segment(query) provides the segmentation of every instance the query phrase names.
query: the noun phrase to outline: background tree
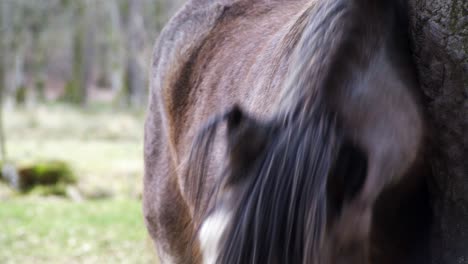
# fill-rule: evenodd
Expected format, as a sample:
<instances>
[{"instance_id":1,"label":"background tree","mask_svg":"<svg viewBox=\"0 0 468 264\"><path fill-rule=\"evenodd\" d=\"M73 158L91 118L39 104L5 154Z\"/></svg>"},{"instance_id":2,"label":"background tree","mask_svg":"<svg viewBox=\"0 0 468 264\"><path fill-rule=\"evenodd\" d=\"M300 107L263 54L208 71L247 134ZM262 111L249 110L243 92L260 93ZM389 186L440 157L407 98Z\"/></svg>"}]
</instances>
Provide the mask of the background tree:
<instances>
[{"instance_id":1,"label":"background tree","mask_svg":"<svg viewBox=\"0 0 468 264\"><path fill-rule=\"evenodd\" d=\"M5 52L4 53L5 47L5 39L0 37L0 152L1 158L0 160L3 165L6 160L6 143L4 131L3 111L4 83L5 85L4 70L4 60L3 60ZM0 3L0 32L1 34L5 27L5 20L6 16L5 13L7 12L6 5L6 1ZM1 170L0 173L1 175Z\"/></svg>"},{"instance_id":2,"label":"background tree","mask_svg":"<svg viewBox=\"0 0 468 264\"><path fill-rule=\"evenodd\" d=\"M7 11L2 17L5 25L0 35L5 44L5 52L1 59L7 67L3 68L6 103L10 108L23 103L31 107L44 100L54 100L61 98L68 102L86 104L90 101L100 100L104 98L128 105L143 106L145 101L147 88L147 73L153 45L156 38L163 25L184 1L154 0L108 0L104 1L86 0L73 1L69 0L3 0L2 4Z\"/></svg>"},{"instance_id":3,"label":"background tree","mask_svg":"<svg viewBox=\"0 0 468 264\"><path fill-rule=\"evenodd\" d=\"M144 65L144 58L141 53L144 43L143 17L142 10L143 0L128 0L127 21L127 42L126 48L127 52L126 61L126 73L125 78L128 95L127 96L130 105L139 105L144 102L146 87L146 83L144 82L146 74L144 67L148 65Z\"/></svg>"},{"instance_id":4,"label":"background tree","mask_svg":"<svg viewBox=\"0 0 468 264\"><path fill-rule=\"evenodd\" d=\"M468 117L468 1L462 0L412 0L412 32L414 47L414 55L418 66L421 84L425 97L424 103L428 114L428 118L431 122L429 130L433 148L430 155L433 175L431 183L432 206L435 218L432 242L433 264L463 264L468 263Z\"/></svg>"}]
</instances>

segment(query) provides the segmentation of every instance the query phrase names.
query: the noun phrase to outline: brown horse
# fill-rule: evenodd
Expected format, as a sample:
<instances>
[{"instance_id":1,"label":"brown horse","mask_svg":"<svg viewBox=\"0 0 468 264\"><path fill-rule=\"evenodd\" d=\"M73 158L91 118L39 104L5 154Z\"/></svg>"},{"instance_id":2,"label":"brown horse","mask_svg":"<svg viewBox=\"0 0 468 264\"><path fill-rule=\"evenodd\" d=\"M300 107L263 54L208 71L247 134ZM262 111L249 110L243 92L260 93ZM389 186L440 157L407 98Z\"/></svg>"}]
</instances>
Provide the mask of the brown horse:
<instances>
[{"instance_id":1,"label":"brown horse","mask_svg":"<svg viewBox=\"0 0 468 264\"><path fill-rule=\"evenodd\" d=\"M421 189L418 174L412 173L422 145L424 124L416 94L417 84L408 46L405 1L387 0L191 0L167 25L161 35L154 54L150 102L145 130L144 214L147 226L163 263L367 263L421 263L424 244L406 238L422 238L423 234L413 228L419 220L411 214L403 216L408 204L425 205L425 199L404 200Z\"/></svg>"}]
</instances>

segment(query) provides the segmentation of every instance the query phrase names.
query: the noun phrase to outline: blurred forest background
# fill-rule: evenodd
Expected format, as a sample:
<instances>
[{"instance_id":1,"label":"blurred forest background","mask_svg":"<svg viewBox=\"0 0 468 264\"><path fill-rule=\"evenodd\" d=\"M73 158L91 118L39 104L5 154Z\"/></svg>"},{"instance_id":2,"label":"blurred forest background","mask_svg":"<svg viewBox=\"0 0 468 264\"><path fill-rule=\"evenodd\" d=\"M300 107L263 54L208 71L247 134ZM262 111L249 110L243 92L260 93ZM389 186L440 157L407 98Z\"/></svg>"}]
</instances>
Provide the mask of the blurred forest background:
<instances>
[{"instance_id":1,"label":"blurred forest background","mask_svg":"<svg viewBox=\"0 0 468 264\"><path fill-rule=\"evenodd\" d=\"M156 260L143 223L140 201L143 169L142 154L143 123L147 97L149 67L153 45L164 24L182 4L184 0L0 0L0 148L1 152L0 213L0 263L152 263Z\"/></svg>"}]
</instances>

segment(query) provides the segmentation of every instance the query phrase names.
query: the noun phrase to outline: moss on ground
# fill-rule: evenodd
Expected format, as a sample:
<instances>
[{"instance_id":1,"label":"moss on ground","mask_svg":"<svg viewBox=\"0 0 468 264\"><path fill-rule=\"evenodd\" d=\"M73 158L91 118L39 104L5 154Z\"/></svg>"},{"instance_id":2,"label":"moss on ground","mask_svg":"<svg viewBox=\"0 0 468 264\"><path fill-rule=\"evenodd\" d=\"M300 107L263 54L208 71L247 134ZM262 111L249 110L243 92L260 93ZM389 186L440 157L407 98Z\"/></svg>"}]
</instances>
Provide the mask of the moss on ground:
<instances>
[{"instance_id":1,"label":"moss on ground","mask_svg":"<svg viewBox=\"0 0 468 264\"><path fill-rule=\"evenodd\" d=\"M42 161L24 166L22 166L18 169L19 182L19 186L18 186L21 191L29 191L37 187L43 187L43 188L48 186L56 190L63 189L67 184L71 184L76 183L77 180L71 169L68 164L62 161Z\"/></svg>"},{"instance_id":2,"label":"moss on ground","mask_svg":"<svg viewBox=\"0 0 468 264\"><path fill-rule=\"evenodd\" d=\"M54 195L65 196L66 192L67 186L77 182L77 178L68 164L62 161L53 160L51 161L47 161L31 162L13 167L14 172L6 172L0 179L11 187L22 193L32 193L42 195ZM4 172L3 168L0 163L0 172Z\"/></svg>"}]
</instances>

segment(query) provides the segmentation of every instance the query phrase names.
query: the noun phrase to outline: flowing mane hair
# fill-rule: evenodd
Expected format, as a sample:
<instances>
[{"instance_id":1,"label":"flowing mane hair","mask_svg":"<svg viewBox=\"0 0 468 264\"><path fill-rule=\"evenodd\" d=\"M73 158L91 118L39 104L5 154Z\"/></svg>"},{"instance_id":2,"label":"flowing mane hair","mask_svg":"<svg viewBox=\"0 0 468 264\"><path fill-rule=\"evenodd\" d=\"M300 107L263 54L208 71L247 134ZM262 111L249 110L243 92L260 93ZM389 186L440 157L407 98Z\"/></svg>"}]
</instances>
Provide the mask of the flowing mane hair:
<instances>
[{"instance_id":1,"label":"flowing mane hair","mask_svg":"<svg viewBox=\"0 0 468 264\"><path fill-rule=\"evenodd\" d=\"M344 1L324 1L320 5L312 4L299 18L284 41L284 46L294 47L293 60L288 80L285 80L280 108L277 115L269 121L262 122L247 116L238 106L212 119L198 135L193 146L188 169L188 183L193 185L196 204L196 218L201 219L215 207L217 194L220 190L233 183L242 183L243 190L234 204L232 219L225 233L216 263L319 263L323 244L327 229L327 219L340 205L344 195L330 195L326 183L331 180L337 181L339 171L351 174L345 167L351 167L350 162L336 162L349 156L349 150L356 152L355 146L350 146L339 126L337 116L328 106L328 95L321 91L333 88L332 74L344 74L337 57L343 52L343 43L349 40L349 33L353 25L346 24L350 19L348 3ZM212 191L214 202L204 203L200 199L208 161L218 129L226 120L227 124L227 165L222 176ZM252 133L241 134L232 132L243 123L262 131L262 143L254 142L251 147ZM363 169L365 162L363 157L358 163L364 165L352 167L357 175L355 190L362 181ZM238 148L256 148L255 150L238 153ZM233 134L240 138L232 140Z\"/></svg>"},{"instance_id":2,"label":"flowing mane hair","mask_svg":"<svg viewBox=\"0 0 468 264\"><path fill-rule=\"evenodd\" d=\"M327 219L327 186L328 176L334 169L343 141L343 137L338 129L335 115L325 110L323 106L319 105L305 117L281 119L262 124L266 133L261 148L248 164L231 157L221 179L215 186L212 195L215 200L219 190L230 184L242 182L243 186L242 194L234 205L232 220L225 234L226 240L222 243L217 263L316 263L325 236ZM209 124L195 142L192 165L190 174L203 173L216 131L222 120L226 120L229 128L233 122L243 122L240 110L236 107ZM201 201L198 205L200 212L199 217L203 217L210 209L201 207ZM229 145L228 154L238 146ZM198 186L202 185L203 177L198 177Z\"/></svg>"}]
</instances>

